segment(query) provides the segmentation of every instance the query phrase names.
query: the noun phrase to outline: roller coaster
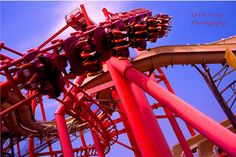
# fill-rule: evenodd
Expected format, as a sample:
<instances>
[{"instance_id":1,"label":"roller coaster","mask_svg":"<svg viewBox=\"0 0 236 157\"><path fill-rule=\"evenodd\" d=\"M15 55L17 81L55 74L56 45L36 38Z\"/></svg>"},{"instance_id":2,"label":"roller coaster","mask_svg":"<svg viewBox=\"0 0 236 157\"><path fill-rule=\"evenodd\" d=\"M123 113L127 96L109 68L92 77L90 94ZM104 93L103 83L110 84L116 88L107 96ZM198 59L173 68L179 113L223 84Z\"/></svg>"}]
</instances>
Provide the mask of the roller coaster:
<instances>
[{"instance_id":1,"label":"roller coaster","mask_svg":"<svg viewBox=\"0 0 236 157\"><path fill-rule=\"evenodd\" d=\"M156 42L160 38L166 37L171 30L171 16L161 13L153 16L150 10L142 8L120 13L111 13L106 8L102 9L106 20L97 24L90 19L84 6L84 4L65 16L66 25L39 46L22 53L8 47L1 41L0 48L18 55L16 60L9 55L1 54L1 75L5 80L1 82L1 156L52 156L62 156L69 157L78 156L82 157L97 156L102 157L109 153L113 144L117 144L132 151L136 157L156 157L183 156L192 157L195 152L200 156L236 156L236 120L232 108L236 101L235 78L235 70L227 65L224 55L227 47L235 54L236 50L236 36L209 44L183 45L164 46L147 49L147 42ZM222 108L228 119L221 124L216 122L175 95L173 90L161 68L174 65L191 65L202 75ZM168 119L179 143L170 149L157 121L160 117ZM54 115L55 119L47 121L44 107L49 99L58 103L58 107ZM192 137L186 140L176 118L181 118L185 123ZM75 31L66 39L57 39L56 37L71 26ZM214 75L210 70L209 64L218 64L223 66ZM119 142L118 137L123 134L127 135L130 144ZM42 114L42 120L36 120L35 115L37 105L39 106ZM165 115L154 115L153 109L163 108ZM153 97L157 102L150 105L145 93ZM137 56L133 58L130 57L130 47L137 51ZM85 136L88 132L94 141L89 145ZM52 146L59 141L61 149L53 150ZM232 79L225 84L221 83L228 77ZM80 141L81 145L74 145L72 141ZM230 93L230 97L224 97L226 91ZM163 81L165 88L158 84ZM27 143L27 148L23 148L24 143ZM121 123L124 127L118 127Z\"/></svg>"}]
</instances>

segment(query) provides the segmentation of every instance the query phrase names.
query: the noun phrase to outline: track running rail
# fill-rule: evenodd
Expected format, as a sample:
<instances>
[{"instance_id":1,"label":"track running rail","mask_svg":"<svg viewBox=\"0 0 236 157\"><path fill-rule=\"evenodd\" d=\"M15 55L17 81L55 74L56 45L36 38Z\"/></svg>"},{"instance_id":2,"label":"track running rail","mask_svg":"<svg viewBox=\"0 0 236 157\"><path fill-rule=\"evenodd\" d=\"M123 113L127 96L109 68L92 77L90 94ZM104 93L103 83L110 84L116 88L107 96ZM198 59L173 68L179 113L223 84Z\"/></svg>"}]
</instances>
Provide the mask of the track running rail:
<instances>
[{"instance_id":1,"label":"track running rail","mask_svg":"<svg viewBox=\"0 0 236 157\"><path fill-rule=\"evenodd\" d=\"M135 68L142 72L152 70L158 67L163 67L171 65L182 65L205 64L222 64L226 63L224 56L226 48L227 46L231 49L234 54L236 54L236 40L235 43L215 44L190 45L176 46L163 46L155 48L152 49L148 51L144 51L139 55L132 60L131 62ZM85 80L85 82L82 86L83 89L89 89L94 87L108 82L112 80L108 72L106 72L89 80Z\"/></svg>"}]
</instances>

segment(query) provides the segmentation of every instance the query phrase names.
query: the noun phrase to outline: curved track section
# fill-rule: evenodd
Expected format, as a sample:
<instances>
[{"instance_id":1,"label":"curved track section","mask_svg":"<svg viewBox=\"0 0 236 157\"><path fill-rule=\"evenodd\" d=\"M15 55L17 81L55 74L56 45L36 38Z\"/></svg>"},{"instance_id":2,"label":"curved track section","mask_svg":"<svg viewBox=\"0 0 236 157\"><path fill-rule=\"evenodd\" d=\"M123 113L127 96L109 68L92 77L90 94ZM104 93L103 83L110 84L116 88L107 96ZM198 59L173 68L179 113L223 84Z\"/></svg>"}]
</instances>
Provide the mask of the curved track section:
<instances>
[{"instance_id":1,"label":"curved track section","mask_svg":"<svg viewBox=\"0 0 236 157\"><path fill-rule=\"evenodd\" d=\"M44 125L44 123L36 122L34 119L31 108L30 107L30 102L23 104L22 106L5 117L4 118L5 123L8 127L9 131L13 132L17 135L28 136L34 136L38 137L47 136L51 136L48 134L57 132L55 128ZM19 98L16 94L12 92L8 92L8 95L2 102L3 109L6 109L15 104L21 101L22 99Z\"/></svg>"},{"instance_id":2,"label":"curved track section","mask_svg":"<svg viewBox=\"0 0 236 157\"><path fill-rule=\"evenodd\" d=\"M139 71L143 72L152 70L158 67L161 67L177 65L183 65L206 64L225 64L226 60L224 56L225 55L226 47L229 47L236 54L236 37L231 37L229 44L226 39L222 44L200 44L196 45L170 46L163 46L151 49L148 51L144 51L138 56L131 60L131 62ZM89 89L99 85L104 84L112 80L108 72L106 72L96 77L87 80L81 87L85 89Z\"/></svg>"}]
</instances>

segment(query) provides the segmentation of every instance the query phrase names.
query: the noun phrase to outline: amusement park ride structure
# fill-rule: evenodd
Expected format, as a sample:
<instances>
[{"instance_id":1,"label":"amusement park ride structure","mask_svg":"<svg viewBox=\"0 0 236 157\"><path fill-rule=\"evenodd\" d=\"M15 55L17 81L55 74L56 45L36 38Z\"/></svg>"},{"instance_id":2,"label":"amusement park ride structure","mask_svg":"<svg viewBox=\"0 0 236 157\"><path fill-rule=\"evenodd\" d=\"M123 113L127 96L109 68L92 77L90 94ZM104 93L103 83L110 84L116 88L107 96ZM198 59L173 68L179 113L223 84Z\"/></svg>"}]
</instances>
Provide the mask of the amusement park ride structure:
<instances>
[{"instance_id":1,"label":"amusement park ride structure","mask_svg":"<svg viewBox=\"0 0 236 157\"><path fill-rule=\"evenodd\" d=\"M17 156L63 156L67 157L78 156L84 157L95 156L104 157L109 151L111 146L116 143L132 151L136 157L158 157L179 156L183 155L191 157L196 150L200 151L202 141L206 141L216 147L218 152L211 151L211 155L216 154L220 155L221 152L236 156L236 136L233 132L236 128L236 119L231 109L236 100L235 79L224 87L220 86L224 79L236 71L227 65L224 56L226 47L230 48L232 52L236 52L236 37L219 42L209 44L195 45L164 46L146 50L146 42L156 42L158 38L166 37L170 29L170 16L163 14L152 15L152 11L145 9L137 9L126 12L113 14L106 9L102 9L107 21L96 24L89 18L83 5L66 16L66 25L51 37L39 46L23 54L8 47L1 42L0 48L19 55L17 60L1 53L1 74L7 79L0 84L1 90L1 156L12 156L16 150ZM202 75L228 118L226 122L227 126L222 126L175 95L161 67L177 64L185 64L194 66ZM158 117L168 119L180 144L175 146L171 151L157 121ZM43 100L47 96L60 104L55 114L55 120L51 121L46 120ZM180 118L185 122L189 132L193 136L191 140L186 140L175 118ZM76 31L70 37L64 40L55 38L69 27L73 27ZM206 64L222 64L223 68L213 76ZM35 109L39 104L44 121L35 120ZM130 141L130 146L119 141L118 136L125 133ZM155 116L152 109L163 108L166 115L162 116ZM87 144L84 136L87 132L91 133L94 144ZM146 97L145 92L157 100L156 104L150 105ZM135 58L130 59L129 47L136 49L138 54ZM22 152L21 143L28 139L28 148L27 152ZM61 150L53 150L51 145L60 140ZM71 144L73 140L81 140L82 145L78 147ZM234 92L228 99L223 96L226 91ZM114 112L118 112L119 116L115 118L111 116ZM166 89L159 85L158 82L164 82ZM118 128L117 124L123 124L123 128ZM35 145L36 139L40 139L40 143ZM204 150L199 153L208 152L210 150ZM48 153L44 150L48 148ZM198 136L196 131L200 133Z\"/></svg>"}]
</instances>

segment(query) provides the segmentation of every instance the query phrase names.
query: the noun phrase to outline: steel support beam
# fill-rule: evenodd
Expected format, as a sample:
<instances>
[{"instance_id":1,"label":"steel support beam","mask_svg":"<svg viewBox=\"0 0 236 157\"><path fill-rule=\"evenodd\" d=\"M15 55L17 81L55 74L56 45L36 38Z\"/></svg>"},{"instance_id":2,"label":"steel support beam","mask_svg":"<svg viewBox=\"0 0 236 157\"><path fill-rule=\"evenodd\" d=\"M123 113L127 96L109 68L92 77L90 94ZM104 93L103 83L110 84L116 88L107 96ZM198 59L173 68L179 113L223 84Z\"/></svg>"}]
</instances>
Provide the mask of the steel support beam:
<instances>
[{"instance_id":1,"label":"steel support beam","mask_svg":"<svg viewBox=\"0 0 236 157\"><path fill-rule=\"evenodd\" d=\"M55 113L55 119L58 130L58 133L61 146L64 156L65 157L70 157L74 156L74 155L71 142L70 139L67 129L67 127L66 122L64 117L65 113L65 109L66 110L64 106L60 105L56 112Z\"/></svg>"},{"instance_id":2,"label":"steel support beam","mask_svg":"<svg viewBox=\"0 0 236 157\"><path fill-rule=\"evenodd\" d=\"M151 80L141 73L134 68L129 62L125 61L121 61L115 58L110 58L110 62L114 68L116 70L125 77L129 80L133 82L153 97L172 111L198 131L214 143L230 154L236 157L236 135L219 124L201 112L194 108L189 104L184 101L178 97L162 87L158 84L152 80Z\"/></svg>"},{"instance_id":3,"label":"steel support beam","mask_svg":"<svg viewBox=\"0 0 236 157\"><path fill-rule=\"evenodd\" d=\"M143 157L150 157L154 156L157 157L161 157L165 155L165 157L169 157L172 156L170 151L165 140L159 131L155 132L153 132L153 134L157 134L157 136L159 136L158 142L153 140L153 135L150 134L149 129L153 129L148 127L149 125L146 124L142 114L141 113L139 109L140 108L136 102L134 95L131 93L135 92L130 88L130 83L119 74L116 70L110 63L109 60L107 63L109 71L113 80L121 100L123 105L124 110L130 125L133 132L138 145L141 153Z\"/></svg>"},{"instance_id":4,"label":"steel support beam","mask_svg":"<svg viewBox=\"0 0 236 157\"><path fill-rule=\"evenodd\" d=\"M94 128L90 128L92 137L94 142L98 157L105 157L104 149L102 144L101 143L99 138L97 134L93 129Z\"/></svg>"}]
</instances>

